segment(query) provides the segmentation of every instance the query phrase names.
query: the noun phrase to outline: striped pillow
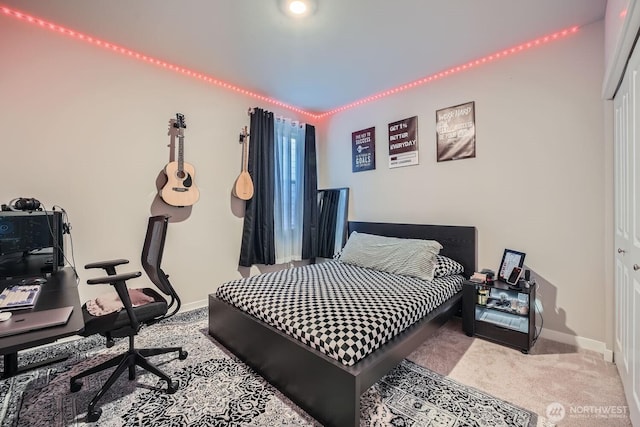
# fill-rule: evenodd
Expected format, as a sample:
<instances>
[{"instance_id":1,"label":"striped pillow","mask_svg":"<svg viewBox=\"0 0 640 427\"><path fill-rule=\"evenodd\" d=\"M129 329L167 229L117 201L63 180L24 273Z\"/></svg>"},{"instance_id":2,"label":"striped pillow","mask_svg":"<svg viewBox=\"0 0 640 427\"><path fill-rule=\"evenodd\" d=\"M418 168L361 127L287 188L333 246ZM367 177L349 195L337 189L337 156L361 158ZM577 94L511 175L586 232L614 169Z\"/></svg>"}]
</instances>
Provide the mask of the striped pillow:
<instances>
[{"instance_id":1,"label":"striped pillow","mask_svg":"<svg viewBox=\"0 0 640 427\"><path fill-rule=\"evenodd\" d=\"M416 277L425 280L433 280L436 257L442 247L439 242L431 240L405 239L352 232L340 256L340 261L345 263L401 275Z\"/></svg>"}]
</instances>

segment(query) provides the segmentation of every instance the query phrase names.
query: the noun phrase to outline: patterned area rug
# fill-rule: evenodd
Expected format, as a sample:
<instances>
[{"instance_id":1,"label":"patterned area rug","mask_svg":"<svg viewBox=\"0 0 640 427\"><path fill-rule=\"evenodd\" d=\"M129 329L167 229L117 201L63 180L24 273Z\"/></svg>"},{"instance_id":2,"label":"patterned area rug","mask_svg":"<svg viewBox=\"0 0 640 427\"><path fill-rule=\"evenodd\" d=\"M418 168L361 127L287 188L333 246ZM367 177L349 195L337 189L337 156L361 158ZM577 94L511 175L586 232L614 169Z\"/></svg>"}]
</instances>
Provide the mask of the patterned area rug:
<instances>
[{"instance_id":1,"label":"patterned area rug","mask_svg":"<svg viewBox=\"0 0 640 427\"><path fill-rule=\"evenodd\" d=\"M180 361L175 354L152 358L157 365L180 383L179 391L171 395L162 392L166 384L143 370L135 381L129 381L126 372L97 404L104 411L96 426L316 426L320 425L298 408L249 368L223 350L207 335L207 310L201 309L181 314L143 330L136 339L136 347L181 346L190 353L186 360ZM536 426L537 418L535 414L474 389L464 386L409 361L405 361L362 395L361 426ZM109 375L109 371L84 378L82 389L74 394L69 391L69 378L127 349L127 339L118 340L114 347L106 349L102 337L92 337L21 353L20 365L67 353L72 356L65 361L0 381L0 410L1 426L78 426L87 424L86 413L88 403Z\"/></svg>"}]
</instances>

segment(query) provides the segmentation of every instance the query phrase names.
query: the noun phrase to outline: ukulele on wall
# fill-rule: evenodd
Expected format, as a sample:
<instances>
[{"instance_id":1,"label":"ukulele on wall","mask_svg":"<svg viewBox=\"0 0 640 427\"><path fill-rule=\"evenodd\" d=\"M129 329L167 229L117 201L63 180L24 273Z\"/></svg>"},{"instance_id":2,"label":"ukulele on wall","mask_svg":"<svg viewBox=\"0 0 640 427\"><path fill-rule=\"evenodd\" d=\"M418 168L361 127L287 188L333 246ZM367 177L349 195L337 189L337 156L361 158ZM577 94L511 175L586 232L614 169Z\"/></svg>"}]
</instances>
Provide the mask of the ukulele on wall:
<instances>
[{"instance_id":1,"label":"ukulele on wall","mask_svg":"<svg viewBox=\"0 0 640 427\"><path fill-rule=\"evenodd\" d=\"M250 175L248 172L248 161L249 139L249 134L246 125L240 135L240 139L243 143L243 149L242 170L236 180L233 191L233 195L238 198L245 201L251 199L254 193L254 186Z\"/></svg>"},{"instance_id":2,"label":"ukulele on wall","mask_svg":"<svg viewBox=\"0 0 640 427\"><path fill-rule=\"evenodd\" d=\"M167 176L168 181L161 190L160 194L163 200L168 204L174 206L190 206L199 200L199 191L194 182L195 169L191 164L184 162L184 130L186 126L184 115L180 113L176 113L176 121L173 126L178 129L178 160L167 164L164 171Z\"/></svg>"}]
</instances>

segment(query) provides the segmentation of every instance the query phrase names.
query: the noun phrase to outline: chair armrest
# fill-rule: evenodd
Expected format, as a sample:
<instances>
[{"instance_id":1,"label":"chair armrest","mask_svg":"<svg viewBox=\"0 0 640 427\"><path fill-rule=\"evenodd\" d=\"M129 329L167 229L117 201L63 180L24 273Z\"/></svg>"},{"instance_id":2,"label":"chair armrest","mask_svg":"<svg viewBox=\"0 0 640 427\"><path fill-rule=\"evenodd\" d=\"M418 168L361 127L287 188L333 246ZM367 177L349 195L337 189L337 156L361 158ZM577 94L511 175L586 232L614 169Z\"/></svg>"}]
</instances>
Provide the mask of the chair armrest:
<instances>
[{"instance_id":1,"label":"chair armrest","mask_svg":"<svg viewBox=\"0 0 640 427\"><path fill-rule=\"evenodd\" d=\"M120 265L129 263L129 260L125 259L114 259L116 260L111 260L95 262L85 265L85 269L101 268L105 269L109 267L114 267Z\"/></svg>"},{"instance_id":2,"label":"chair armrest","mask_svg":"<svg viewBox=\"0 0 640 427\"><path fill-rule=\"evenodd\" d=\"M109 284L120 281L125 281L131 279L136 278L141 276L141 272L137 272L125 273L90 279L87 280L87 284L91 285L100 284Z\"/></svg>"}]
</instances>

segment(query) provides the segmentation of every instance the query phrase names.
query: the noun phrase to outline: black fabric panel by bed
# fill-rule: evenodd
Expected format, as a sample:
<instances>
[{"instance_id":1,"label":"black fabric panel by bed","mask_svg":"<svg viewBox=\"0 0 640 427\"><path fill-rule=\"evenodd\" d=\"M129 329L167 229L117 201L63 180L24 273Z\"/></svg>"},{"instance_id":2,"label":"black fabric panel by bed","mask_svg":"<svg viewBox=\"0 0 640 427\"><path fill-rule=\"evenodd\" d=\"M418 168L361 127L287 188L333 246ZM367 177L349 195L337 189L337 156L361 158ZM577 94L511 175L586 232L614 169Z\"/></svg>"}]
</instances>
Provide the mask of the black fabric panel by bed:
<instances>
[{"instance_id":1,"label":"black fabric panel by bed","mask_svg":"<svg viewBox=\"0 0 640 427\"><path fill-rule=\"evenodd\" d=\"M328 426L359 426L359 409L360 395L418 346L459 310L462 292L458 292L434 310L366 357L351 366L346 366L247 313L212 295L209 298L209 333L223 345L258 372L314 418ZM476 266L476 231L474 227L466 227L356 222L349 224L350 231L396 237L438 240L443 246L442 254L458 261L464 266L466 275L471 274Z\"/></svg>"}]
</instances>

